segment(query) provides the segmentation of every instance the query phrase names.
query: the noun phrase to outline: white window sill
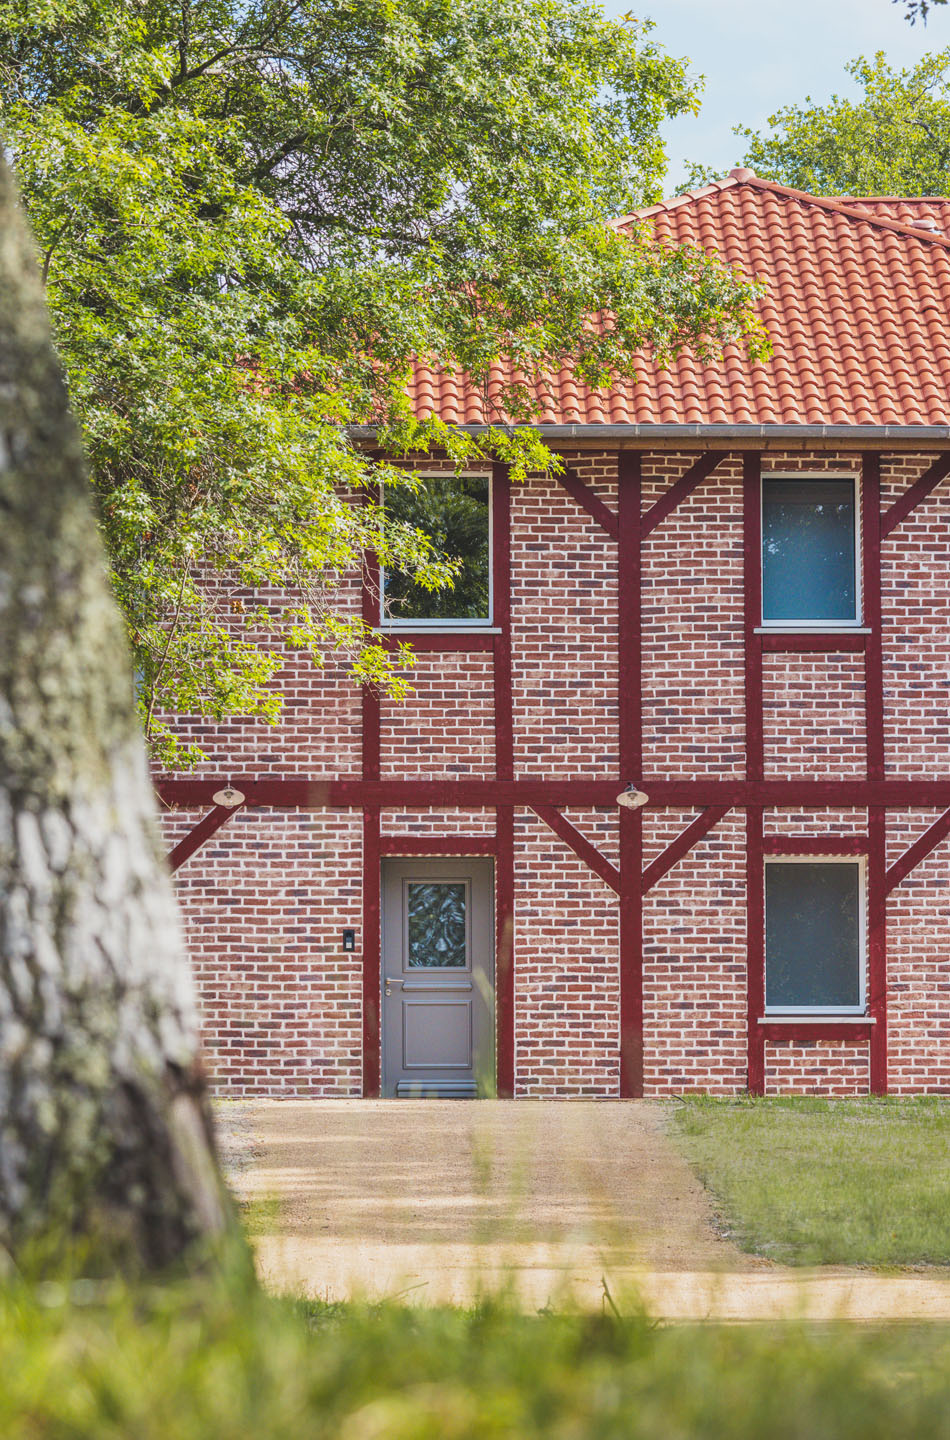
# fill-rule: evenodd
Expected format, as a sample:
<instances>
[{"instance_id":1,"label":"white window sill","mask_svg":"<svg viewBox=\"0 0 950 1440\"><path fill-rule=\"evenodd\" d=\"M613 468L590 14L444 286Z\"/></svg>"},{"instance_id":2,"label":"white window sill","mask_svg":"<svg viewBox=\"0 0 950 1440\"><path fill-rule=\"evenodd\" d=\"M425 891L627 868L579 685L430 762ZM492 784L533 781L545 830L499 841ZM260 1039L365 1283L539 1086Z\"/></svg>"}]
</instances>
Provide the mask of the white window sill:
<instances>
[{"instance_id":1,"label":"white window sill","mask_svg":"<svg viewBox=\"0 0 950 1440\"><path fill-rule=\"evenodd\" d=\"M755 627L754 633L763 635L770 634L808 634L831 635L866 634L873 633L871 628L852 625L819 626L803 624L797 625L771 625Z\"/></svg>"},{"instance_id":2,"label":"white window sill","mask_svg":"<svg viewBox=\"0 0 950 1440\"><path fill-rule=\"evenodd\" d=\"M805 1011L793 1013L767 1013L759 1018L759 1024L800 1024L804 1022L812 1024L834 1024L849 1023L857 1025L875 1024L877 1019L866 1014L844 1013L824 1013L816 1014Z\"/></svg>"},{"instance_id":3,"label":"white window sill","mask_svg":"<svg viewBox=\"0 0 950 1440\"><path fill-rule=\"evenodd\" d=\"M446 634L461 635L493 635L503 633L501 627L474 625L470 626L460 625L428 626L421 624L411 625L407 623L403 625L381 624L377 627L379 632L390 636L399 635L409 638L413 636Z\"/></svg>"}]
</instances>

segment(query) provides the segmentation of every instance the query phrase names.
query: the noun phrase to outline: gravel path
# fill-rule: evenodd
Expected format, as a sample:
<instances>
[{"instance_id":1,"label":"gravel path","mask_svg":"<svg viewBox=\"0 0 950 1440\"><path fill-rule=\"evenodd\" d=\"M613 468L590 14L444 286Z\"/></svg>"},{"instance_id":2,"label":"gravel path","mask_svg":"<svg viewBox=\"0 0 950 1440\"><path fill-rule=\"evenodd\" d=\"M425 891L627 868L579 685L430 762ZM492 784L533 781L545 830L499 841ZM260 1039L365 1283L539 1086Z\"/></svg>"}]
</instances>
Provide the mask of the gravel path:
<instances>
[{"instance_id":1,"label":"gravel path","mask_svg":"<svg viewBox=\"0 0 950 1440\"><path fill-rule=\"evenodd\" d=\"M397 1297L423 1303L470 1303L484 1292L506 1291L519 1305L645 1306L652 1315L668 1319L861 1318L950 1319L950 1277L944 1274L888 1276L829 1267L815 1272L791 1271L743 1253L716 1234L707 1194L665 1134L666 1106L650 1102L352 1101L227 1103L219 1108L225 1158L234 1187L262 1231L255 1243L261 1275L272 1288L331 1299Z\"/></svg>"}]
</instances>

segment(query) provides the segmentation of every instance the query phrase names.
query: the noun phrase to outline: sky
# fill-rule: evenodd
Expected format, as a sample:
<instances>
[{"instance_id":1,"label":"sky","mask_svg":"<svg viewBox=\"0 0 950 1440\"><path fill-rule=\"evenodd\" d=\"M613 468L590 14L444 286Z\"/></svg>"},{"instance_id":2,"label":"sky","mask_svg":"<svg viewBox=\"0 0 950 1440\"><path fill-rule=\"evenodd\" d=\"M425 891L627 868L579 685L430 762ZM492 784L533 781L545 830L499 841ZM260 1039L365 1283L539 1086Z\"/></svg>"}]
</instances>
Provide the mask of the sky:
<instances>
[{"instance_id":1,"label":"sky","mask_svg":"<svg viewBox=\"0 0 950 1440\"><path fill-rule=\"evenodd\" d=\"M894 68L912 67L925 53L950 47L950 4L931 11L927 24L911 26L904 18L904 7L887 0L605 0L604 9L613 16L629 13L655 21L653 36L670 54L691 59L690 71L706 75L705 98L699 117L685 116L667 124L665 132L670 156L668 194L678 191L688 162L697 162L724 173L740 160L746 145L731 130L736 124L765 130L768 116L787 104L801 104L809 94L817 103L835 94L857 97L860 89L844 71L846 61L883 50Z\"/></svg>"}]
</instances>

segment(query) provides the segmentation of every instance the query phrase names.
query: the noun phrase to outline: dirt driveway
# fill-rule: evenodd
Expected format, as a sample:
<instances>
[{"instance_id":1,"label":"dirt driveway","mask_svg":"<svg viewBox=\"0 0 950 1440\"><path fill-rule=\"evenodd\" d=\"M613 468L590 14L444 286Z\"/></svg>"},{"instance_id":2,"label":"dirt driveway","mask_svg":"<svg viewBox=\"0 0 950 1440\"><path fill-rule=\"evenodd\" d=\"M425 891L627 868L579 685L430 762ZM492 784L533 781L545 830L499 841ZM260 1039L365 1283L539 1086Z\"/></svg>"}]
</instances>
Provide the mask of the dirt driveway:
<instances>
[{"instance_id":1,"label":"dirt driveway","mask_svg":"<svg viewBox=\"0 0 950 1440\"><path fill-rule=\"evenodd\" d=\"M324 1297L404 1298L423 1303L468 1303L486 1291L504 1290L528 1309L549 1304L595 1306L613 1302L622 1308L641 1303L658 1318L764 1318L798 1314L814 1317L950 1319L950 1278L943 1275L882 1276L851 1270L791 1271L744 1254L716 1234L708 1197L665 1134L667 1107L651 1102L352 1101L266 1102L221 1107L236 1189L253 1207L261 1233L255 1242L261 1274L273 1288Z\"/></svg>"}]
</instances>

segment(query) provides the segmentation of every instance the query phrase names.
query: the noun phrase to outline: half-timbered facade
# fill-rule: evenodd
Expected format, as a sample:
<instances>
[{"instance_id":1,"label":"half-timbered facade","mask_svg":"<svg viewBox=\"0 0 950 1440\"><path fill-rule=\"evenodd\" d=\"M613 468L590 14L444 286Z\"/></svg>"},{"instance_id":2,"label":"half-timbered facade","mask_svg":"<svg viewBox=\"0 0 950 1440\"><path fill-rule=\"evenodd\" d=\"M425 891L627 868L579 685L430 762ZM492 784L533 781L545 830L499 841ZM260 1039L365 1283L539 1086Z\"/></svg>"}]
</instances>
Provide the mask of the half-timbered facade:
<instances>
[{"instance_id":1,"label":"half-timbered facade","mask_svg":"<svg viewBox=\"0 0 950 1440\"><path fill-rule=\"evenodd\" d=\"M604 1097L734 1092L906 1093L950 1091L950 511L942 482L950 473L950 201L820 200L735 172L727 179L645 213L661 239L704 245L769 283L761 309L776 349L771 362L751 365L737 349L713 367L683 360L593 396L566 373L554 378L540 424L566 468L513 487L501 465L465 478L469 518L486 526L484 582L464 616L395 610L377 573L355 576L342 602L417 649L411 697L391 703L291 653L278 682L288 700L280 729L239 722L193 729L209 758L191 777L162 777L159 786L205 1008L210 1059L219 1088L234 1095L474 1094ZM482 401L453 378L418 369L415 404L458 424L485 424ZM451 468L429 458L413 463L436 480Z\"/></svg>"}]
</instances>

